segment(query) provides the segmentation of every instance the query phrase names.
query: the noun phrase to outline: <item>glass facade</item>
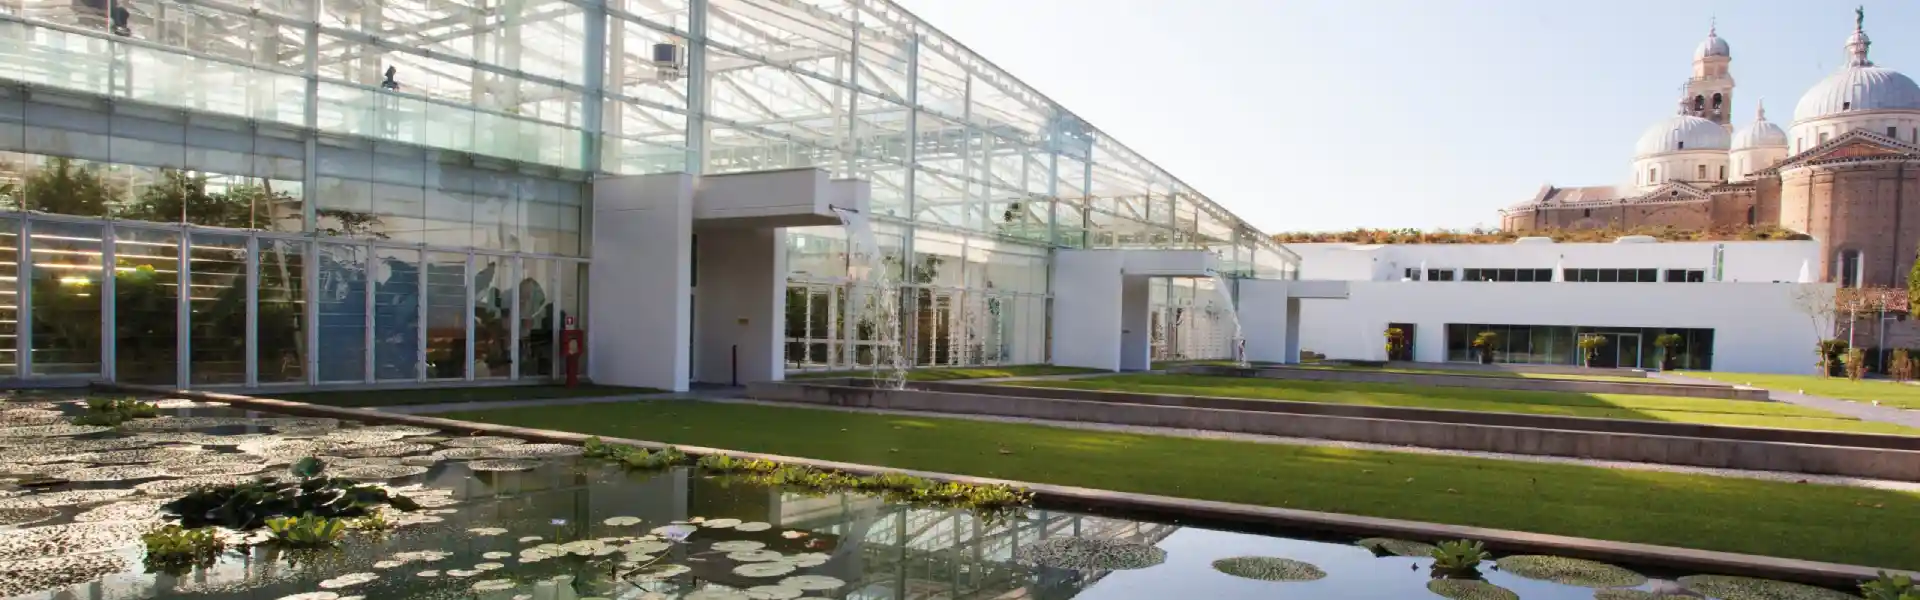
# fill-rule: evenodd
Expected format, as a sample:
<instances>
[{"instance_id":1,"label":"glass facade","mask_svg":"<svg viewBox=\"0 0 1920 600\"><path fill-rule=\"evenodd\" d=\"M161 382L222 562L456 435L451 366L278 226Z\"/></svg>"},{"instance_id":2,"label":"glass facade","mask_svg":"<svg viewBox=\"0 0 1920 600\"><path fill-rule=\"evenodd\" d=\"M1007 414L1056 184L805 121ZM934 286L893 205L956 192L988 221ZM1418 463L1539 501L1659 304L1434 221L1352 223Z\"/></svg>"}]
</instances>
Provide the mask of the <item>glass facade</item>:
<instances>
[{"instance_id":1,"label":"glass facade","mask_svg":"<svg viewBox=\"0 0 1920 600\"><path fill-rule=\"evenodd\" d=\"M0 0L0 236L14 301L0 310L0 373L93 374L151 382L201 385L542 378L556 375L557 320L585 321L592 178L682 171L698 175L806 167L871 182L873 211L905 286L879 296L898 303L916 365L1046 362L1049 252L1059 247L1208 249L1231 277L1294 278L1298 258L1164 170L886 0L539 0L505 3L403 0ZM824 227L789 230L787 364L794 369L871 364L873 334L841 327L851 298L877 297L851 288L843 231ZM1228 355L1191 304L1209 282L1174 281L1155 288L1165 356Z\"/></svg>"},{"instance_id":2,"label":"glass facade","mask_svg":"<svg viewBox=\"0 0 1920 600\"><path fill-rule=\"evenodd\" d=\"M1498 335L1498 341L1492 349L1492 363L1582 365L1578 344L1580 336L1595 335L1605 338L1606 343L1595 350L1590 366L1601 368L1658 368L1667 350L1659 347L1655 340L1664 333L1681 335L1681 344L1673 348L1673 369L1711 370L1714 330L1708 329L1483 324L1447 324L1446 329L1447 360L1451 362L1479 362L1481 349L1472 347L1472 341L1482 332L1492 331Z\"/></svg>"}]
</instances>

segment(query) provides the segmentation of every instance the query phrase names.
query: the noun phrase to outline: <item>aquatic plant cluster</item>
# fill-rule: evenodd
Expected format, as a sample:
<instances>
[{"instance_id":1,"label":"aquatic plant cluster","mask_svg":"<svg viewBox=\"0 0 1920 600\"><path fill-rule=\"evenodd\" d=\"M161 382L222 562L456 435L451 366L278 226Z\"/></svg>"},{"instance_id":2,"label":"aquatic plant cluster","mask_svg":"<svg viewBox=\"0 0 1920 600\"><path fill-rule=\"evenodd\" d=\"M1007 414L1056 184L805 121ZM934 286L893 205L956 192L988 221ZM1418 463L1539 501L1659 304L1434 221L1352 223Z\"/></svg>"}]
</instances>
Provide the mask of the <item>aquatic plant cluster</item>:
<instances>
[{"instance_id":1,"label":"aquatic plant cluster","mask_svg":"<svg viewBox=\"0 0 1920 600\"><path fill-rule=\"evenodd\" d=\"M753 484L796 488L817 493L861 492L878 495L889 501L988 512L1023 508L1032 502L1032 492L1013 486L943 482L896 472L866 476L796 465L789 465L763 459L742 458L724 454L707 454L695 460L677 448L669 447L656 451L625 445L607 443L594 436L583 443L584 456L615 461L632 468L655 469L691 464L708 474L739 476Z\"/></svg>"},{"instance_id":2,"label":"aquatic plant cluster","mask_svg":"<svg viewBox=\"0 0 1920 600\"><path fill-rule=\"evenodd\" d=\"M277 517L315 517L323 519L365 518L379 507L388 506L405 511L417 510L419 506L408 498L390 493L382 488L340 478L310 476L295 482L263 478L241 483L203 487L161 506L167 514L177 517L182 525L191 528L219 526L237 530L250 530L266 525Z\"/></svg>"},{"instance_id":3,"label":"aquatic plant cluster","mask_svg":"<svg viewBox=\"0 0 1920 600\"><path fill-rule=\"evenodd\" d=\"M73 418L72 422L77 425L115 427L135 419L150 419L158 416L158 409L155 404L141 401L135 398L99 398L86 400L86 413Z\"/></svg>"}]
</instances>

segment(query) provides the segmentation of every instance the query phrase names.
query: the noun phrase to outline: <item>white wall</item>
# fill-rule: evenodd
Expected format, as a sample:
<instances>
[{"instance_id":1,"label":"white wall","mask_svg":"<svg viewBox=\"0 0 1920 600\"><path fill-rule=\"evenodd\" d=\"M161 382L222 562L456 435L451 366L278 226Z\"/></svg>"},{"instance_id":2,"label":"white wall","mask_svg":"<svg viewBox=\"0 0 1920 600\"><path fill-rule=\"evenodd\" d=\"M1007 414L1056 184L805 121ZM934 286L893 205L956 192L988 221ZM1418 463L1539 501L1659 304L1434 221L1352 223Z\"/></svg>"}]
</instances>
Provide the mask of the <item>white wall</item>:
<instances>
[{"instance_id":1,"label":"white wall","mask_svg":"<svg viewBox=\"0 0 1920 600\"><path fill-rule=\"evenodd\" d=\"M1788 140L1790 152L1797 153L1808 150L1820 144L1820 134L1825 133L1830 140L1850 131L1864 130L1885 136L1889 127L1897 128L1896 137L1899 141L1910 143L1920 143L1915 137L1916 128L1920 128L1920 116L1910 111L1859 111L1796 123L1788 128Z\"/></svg>"},{"instance_id":2,"label":"white wall","mask_svg":"<svg viewBox=\"0 0 1920 600\"><path fill-rule=\"evenodd\" d=\"M783 345L786 262L784 230L767 228L700 228L697 235L698 273L693 326L695 380L708 383L729 384L735 380L735 359L738 363L737 381L741 384L784 379Z\"/></svg>"},{"instance_id":3,"label":"white wall","mask_svg":"<svg viewBox=\"0 0 1920 600\"><path fill-rule=\"evenodd\" d=\"M691 175L673 174L599 178L593 186L593 228L589 294L592 330L588 332L590 379L601 384L651 387L676 391L688 390L690 314L693 183Z\"/></svg>"},{"instance_id":4,"label":"white wall","mask_svg":"<svg viewBox=\"0 0 1920 600\"><path fill-rule=\"evenodd\" d=\"M1813 373L1812 351L1825 331L1816 331L1811 319L1796 306L1795 293L1807 286L1831 297L1830 284L1715 283L1673 284L1610 283L1377 282L1353 282L1347 300L1302 300L1301 348L1336 358L1384 359L1381 334L1388 323L1412 323L1415 327L1415 360L1437 362L1446 361L1445 326L1452 323L1714 329L1713 368L1722 372ZM1283 310L1276 305L1261 310Z\"/></svg>"},{"instance_id":5,"label":"white wall","mask_svg":"<svg viewBox=\"0 0 1920 600\"><path fill-rule=\"evenodd\" d=\"M1406 268L1418 268L1424 263L1427 269L1512 268L1615 268L1698 269L1712 273L1714 246L1725 246L1725 282L1797 282L1802 263L1819 266L1819 243L1812 241L1743 241L1711 242L1496 244L1416 244L1362 245L1338 243L1287 244L1288 248L1302 256L1302 279L1400 281Z\"/></svg>"},{"instance_id":6,"label":"white wall","mask_svg":"<svg viewBox=\"0 0 1920 600\"><path fill-rule=\"evenodd\" d=\"M1052 286L1056 308L1052 322L1052 362L1057 365L1116 370L1120 368L1121 356L1123 254L1112 251L1060 250L1053 254Z\"/></svg>"}]
</instances>

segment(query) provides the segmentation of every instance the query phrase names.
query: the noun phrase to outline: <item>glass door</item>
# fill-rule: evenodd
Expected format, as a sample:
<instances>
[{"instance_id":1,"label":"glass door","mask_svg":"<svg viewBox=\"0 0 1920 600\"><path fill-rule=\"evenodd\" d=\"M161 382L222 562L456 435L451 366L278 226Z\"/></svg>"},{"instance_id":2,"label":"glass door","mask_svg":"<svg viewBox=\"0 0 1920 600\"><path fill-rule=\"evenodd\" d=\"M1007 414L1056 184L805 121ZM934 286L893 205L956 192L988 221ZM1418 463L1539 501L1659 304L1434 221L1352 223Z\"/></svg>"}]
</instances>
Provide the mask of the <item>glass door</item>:
<instances>
[{"instance_id":1,"label":"glass door","mask_svg":"<svg viewBox=\"0 0 1920 600\"><path fill-rule=\"evenodd\" d=\"M1616 334L1612 344L1616 354L1616 367L1627 368L1642 368L1640 334Z\"/></svg>"}]
</instances>

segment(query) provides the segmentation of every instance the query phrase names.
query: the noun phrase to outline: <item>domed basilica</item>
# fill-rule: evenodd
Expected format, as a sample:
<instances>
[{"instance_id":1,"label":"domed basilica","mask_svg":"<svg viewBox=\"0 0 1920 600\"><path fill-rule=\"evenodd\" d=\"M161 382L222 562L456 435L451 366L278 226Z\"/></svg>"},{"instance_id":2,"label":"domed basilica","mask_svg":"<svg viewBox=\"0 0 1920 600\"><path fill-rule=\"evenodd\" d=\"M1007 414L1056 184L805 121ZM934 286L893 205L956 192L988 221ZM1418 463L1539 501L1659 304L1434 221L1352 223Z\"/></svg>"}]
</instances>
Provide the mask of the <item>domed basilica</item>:
<instances>
[{"instance_id":1,"label":"domed basilica","mask_svg":"<svg viewBox=\"0 0 1920 600\"><path fill-rule=\"evenodd\" d=\"M1769 121L1765 107L1758 105L1736 118L1730 45L1712 30L1695 51L1692 73L1675 114L1648 128L1636 143L1629 184L1570 188L1544 186L1532 199L1501 211L1502 228L1514 231L1654 226L1701 229L1725 226L1771 224L1808 234L1823 244L1822 279L1848 285L1902 285L1920 244L1920 89L1910 77L1871 62L1863 13L1856 13L1856 27L1844 45L1848 59L1842 68L1812 86L1800 99L1785 129Z\"/></svg>"}]
</instances>

